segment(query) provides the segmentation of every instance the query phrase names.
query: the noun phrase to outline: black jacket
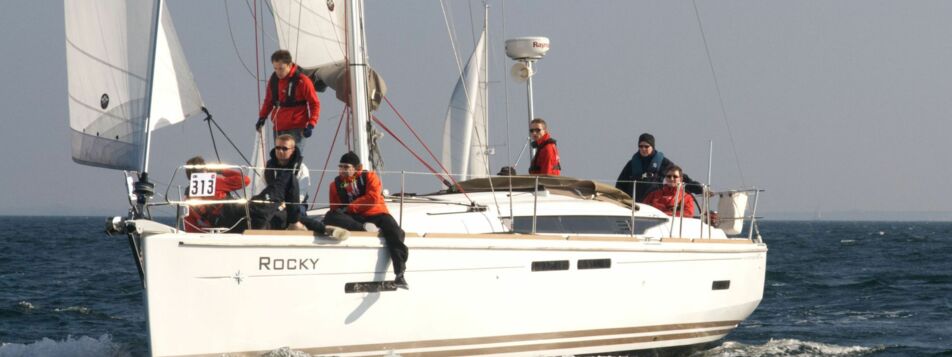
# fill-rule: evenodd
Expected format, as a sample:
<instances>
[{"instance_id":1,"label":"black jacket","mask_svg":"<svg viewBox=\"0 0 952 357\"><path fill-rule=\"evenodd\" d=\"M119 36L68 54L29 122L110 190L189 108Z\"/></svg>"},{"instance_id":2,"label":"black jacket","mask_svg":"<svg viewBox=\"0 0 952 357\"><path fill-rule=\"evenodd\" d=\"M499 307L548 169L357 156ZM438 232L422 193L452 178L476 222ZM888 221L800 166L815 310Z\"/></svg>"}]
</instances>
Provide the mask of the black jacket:
<instances>
[{"instance_id":1,"label":"black jacket","mask_svg":"<svg viewBox=\"0 0 952 357\"><path fill-rule=\"evenodd\" d=\"M300 150L296 148L294 152L286 165L281 165L276 157L274 148L272 150L264 173L266 186L255 198L259 200L267 200L276 203L286 203L287 223L292 224L298 221L300 210L297 206L300 202L299 185L297 177L303 158L300 154Z\"/></svg>"},{"instance_id":2,"label":"black jacket","mask_svg":"<svg viewBox=\"0 0 952 357\"><path fill-rule=\"evenodd\" d=\"M642 202L649 192L653 191L661 187L664 177L663 173L675 163L671 161L666 157L662 160L659 171L654 171L650 169L650 162L654 155L647 157L642 157L639 152L634 158L629 160L624 167L617 178L615 187L627 193L638 202ZM682 172L685 191L694 194L699 194L703 193L703 188L701 184L691 179L686 173ZM635 177L632 172L632 160L638 158L642 163L641 167L646 168L642 175ZM649 181L647 182L640 182L635 186L633 181Z\"/></svg>"}]
</instances>

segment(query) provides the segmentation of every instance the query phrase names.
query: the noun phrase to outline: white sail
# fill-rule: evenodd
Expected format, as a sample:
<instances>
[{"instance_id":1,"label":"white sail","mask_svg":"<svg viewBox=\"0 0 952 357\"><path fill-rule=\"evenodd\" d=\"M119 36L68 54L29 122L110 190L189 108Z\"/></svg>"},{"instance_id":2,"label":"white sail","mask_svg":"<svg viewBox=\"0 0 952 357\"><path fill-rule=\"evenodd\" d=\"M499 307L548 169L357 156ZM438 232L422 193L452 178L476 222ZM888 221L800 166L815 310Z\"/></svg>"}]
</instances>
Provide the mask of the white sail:
<instances>
[{"instance_id":1,"label":"white sail","mask_svg":"<svg viewBox=\"0 0 952 357\"><path fill-rule=\"evenodd\" d=\"M124 170L141 170L147 143L145 126L151 114L151 129L182 121L187 115L201 108L201 101L185 60L166 9L162 7L163 14L156 41L156 50L154 54L152 30L158 15L157 1L104 0L100 1L66 0L64 4L70 123L73 160L82 164ZM149 69L154 57L157 82L151 83ZM153 84L151 104L148 97Z\"/></svg>"},{"instance_id":2,"label":"white sail","mask_svg":"<svg viewBox=\"0 0 952 357\"><path fill-rule=\"evenodd\" d=\"M315 68L344 61L346 52L345 25L345 11L343 3L339 4L335 1L319 0L272 0L273 14L280 48L289 50L295 62L300 66L306 68Z\"/></svg>"},{"instance_id":3,"label":"white sail","mask_svg":"<svg viewBox=\"0 0 952 357\"><path fill-rule=\"evenodd\" d=\"M442 161L450 172L456 174L461 174L460 180L483 177L489 174L487 158L488 153L487 130L487 125L485 113L486 101L484 90L486 81L486 61L484 48L485 36L485 30L478 41L473 53L469 59L454 90L444 124L443 146Z\"/></svg>"}]
</instances>

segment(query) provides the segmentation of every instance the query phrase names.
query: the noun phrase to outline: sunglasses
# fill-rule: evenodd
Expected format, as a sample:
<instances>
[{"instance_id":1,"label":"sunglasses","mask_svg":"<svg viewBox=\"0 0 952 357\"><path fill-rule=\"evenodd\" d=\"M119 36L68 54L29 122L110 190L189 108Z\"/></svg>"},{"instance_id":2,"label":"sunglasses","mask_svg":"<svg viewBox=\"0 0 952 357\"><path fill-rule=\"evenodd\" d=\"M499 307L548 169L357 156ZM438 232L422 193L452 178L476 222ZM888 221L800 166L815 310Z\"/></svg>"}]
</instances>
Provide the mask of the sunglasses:
<instances>
[{"instance_id":1,"label":"sunglasses","mask_svg":"<svg viewBox=\"0 0 952 357\"><path fill-rule=\"evenodd\" d=\"M528 130L530 131L528 132L533 133L537 133L541 132L542 129L534 128Z\"/></svg>"},{"instance_id":2,"label":"sunglasses","mask_svg":"<svg viewBox=\"0 0 952 357\"><path fill-rule=\"evenodd\" d=\"M279 151L288 151L294 148L283 146L276 146L275 149Z\"/></svg>"},{"instance_id":3,"label":"sunglasses","mask_svg":"<svg viewBox=\"0 0 952 357\"><path fill-rule=\"evenodd\" d=\"M652 146L648 145L638 145L639 148L649 148Z\"/></svg>"}]
</instances>

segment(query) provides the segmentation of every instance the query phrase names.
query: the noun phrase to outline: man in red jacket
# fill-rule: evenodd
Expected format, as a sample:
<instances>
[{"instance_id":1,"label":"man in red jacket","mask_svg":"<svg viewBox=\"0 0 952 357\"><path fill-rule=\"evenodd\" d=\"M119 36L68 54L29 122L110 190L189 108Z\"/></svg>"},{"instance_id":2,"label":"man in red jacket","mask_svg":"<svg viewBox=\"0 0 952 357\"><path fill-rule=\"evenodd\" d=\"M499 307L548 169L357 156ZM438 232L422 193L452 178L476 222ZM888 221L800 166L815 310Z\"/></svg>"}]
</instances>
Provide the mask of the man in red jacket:
<instances>
[{"instance_id":1,"label":"man in red jacket","mask_svg":"<svg viewBox=\"0 0 952 357\"><path fill-rule=\"evenodd\" d=\"M693 217L695 212L695 201L693 196L684 190L683 173L680 167L672 164L667 170L664 177L664 186L660 189L652 191L645 197L644 203L648 204L662 211L669 216L681 216L682 208L684 217Z\"/></svg>"},{"instance_id":2,"label":"man in red jacket","mask_svg":"<svg viewBox=\"0 0 952 357\"><path fill-rule=\"evenodd\" d=\"M379 178L375 172L363 170L358 156L351 151L342 156L339 166L339 176L330 184L329 195L330 209L325 216L324 223L329 226L336 226L352 231L366 231L365 224L371 223L380 229L390 254L396 276L394 281L397 288L408 289L408 285L404 276L408 254L408 248L404 243L405 233L387 209L382 192L382 186Z\"/></svg>"},{"instance_id":3,"label":"man in red jacket","mask_svg":"<svg viewBox=\"0 0 952 357\"><path fill-rule=\"evenodd\" d=\"M222 204L213 204L195 205L189 207L189 213L185 219L185 232L204 232L211 228L230 228L234 227L233 231L240 232L246 228L246 224L237 224L246 215L240 204ZM250 183L250 178L241 174L239 170L227 169L215 171L195 167L186 169L186 176L191 178L192 173L207 172L215 172L215 186L214 195L205 199L216 200L228 200L231 193L242 189ZM205 166L205 160L199 155L188 160L186 164L190 166Z\"/></svg>"},{"instance_id":4,"label":"man in red jacket","mask_svg":"<svg viewBox=\"0 0 952 357\"><path fill-rule=\"evenodd\" d=\"M256 130L260 130L264 125L269 113L274 123L274 137L287 133L294 138L298 148L303 149L304 144L303 139L310 137L319 119L320 109L320 104L312 81L300 71L298 66L292 62L291 54L286 50L278 50L271 56L274 72L269 80L264 100L259 111L259 118L256 124Z\"/></svg>"},{"instance_id":5,"label":"man in red jacket","mask_svg":"<svg viewBox=\"0 0 952 357\"><path fill-rule=\"evenodd\" d=\"M529 133L532 140L530 145L537 150L535 156L533 157L528 171L530 175L542 175L559 176L561 171L560 160L556 144L556 140L551 138L547 128L546 122L540 118L535 118L530 123Z\"/></svg>"}]
</instances>

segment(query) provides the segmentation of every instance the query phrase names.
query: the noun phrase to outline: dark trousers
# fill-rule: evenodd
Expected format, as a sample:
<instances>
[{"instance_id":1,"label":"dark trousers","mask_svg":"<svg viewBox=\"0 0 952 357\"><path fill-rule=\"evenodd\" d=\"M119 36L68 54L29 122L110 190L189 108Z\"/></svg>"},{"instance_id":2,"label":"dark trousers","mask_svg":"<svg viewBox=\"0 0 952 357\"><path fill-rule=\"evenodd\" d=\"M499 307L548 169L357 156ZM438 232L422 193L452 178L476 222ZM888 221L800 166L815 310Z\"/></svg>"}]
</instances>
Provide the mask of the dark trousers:
<instances>
[{"instance_id":1,"label":"dark trousers","mask_svg":"<svg viewBox=\"0 0 952 357\"><path fill-rule=\"evenodd\" d=\"M352 231L365 231L363 224L368 222L376 225L380 230L385 240L387 248L390 254L395 274L400 275L406 271L406 262L408 259L408 248L404 243L405 233L393 217L389 214L383 214L367 217L344 213L337 210L331 210L324 216L324 224L336 226Z\"/></svg>"},{"instance_id":2,"label":"dark trousers","mask_svg":"<svg viewBox=\"0 0 952 357\"><path fill-rule=\"evenodd\" d=\"M252 229L275 229L279 230L287 228L287 212L278 209L278 205L273 203L252 203L250 207L251 221Z\"/></svg>"}]
</instances>

